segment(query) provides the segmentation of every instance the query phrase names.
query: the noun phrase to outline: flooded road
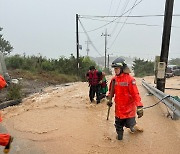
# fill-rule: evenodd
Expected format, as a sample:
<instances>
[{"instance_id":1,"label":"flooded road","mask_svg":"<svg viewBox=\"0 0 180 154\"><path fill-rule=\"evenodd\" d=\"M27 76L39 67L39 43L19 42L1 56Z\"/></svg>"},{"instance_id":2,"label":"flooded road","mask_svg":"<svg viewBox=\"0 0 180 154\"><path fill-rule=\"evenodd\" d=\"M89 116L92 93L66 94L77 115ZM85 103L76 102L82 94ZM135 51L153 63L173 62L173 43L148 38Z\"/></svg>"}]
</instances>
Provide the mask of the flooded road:
<instances>
[{"instance_id":1,"label":"flooded road","mask_svg":"<svg viewBox=\"0 0 180 154\"><path fill-rule=\"evenodd\" d=\"M131 134L128 129L125 129L123 142L116 140L116 134L114 126L114 106L111 108L109 120L106 120L107 110L106 100L102 100L100 104L96 105L95 102L90 103L88 96L88 92L89 88L87 83L79 82L63 87L59 86L46 88L43 92L31 96L23 100L22 105L7 108L3 110L4 118L3 126L16 138L12 145L12 149L10 153L15 154L39 154L43 153L48 154L107 154L113 153L114 154L124 153L128 154L135 153L139 154L144 153L152 154L157 153L170 154L168 153L178 154L180 150L180 120L174 121L166 117L167 113L165 106L161 104L153 108L145 110L143 118L137 119L137 123L144 128L144 132L137 134ZM148 96L145 88L141 84L141 78L137 78L137 84L144 106L148 106L157 102L157 99L153 96ZM174 83L180 84L180 77L175 78L171 78L170 85ZM146 77L145 80L153 83L153 77Z\"/></svg>"}]
</instances>

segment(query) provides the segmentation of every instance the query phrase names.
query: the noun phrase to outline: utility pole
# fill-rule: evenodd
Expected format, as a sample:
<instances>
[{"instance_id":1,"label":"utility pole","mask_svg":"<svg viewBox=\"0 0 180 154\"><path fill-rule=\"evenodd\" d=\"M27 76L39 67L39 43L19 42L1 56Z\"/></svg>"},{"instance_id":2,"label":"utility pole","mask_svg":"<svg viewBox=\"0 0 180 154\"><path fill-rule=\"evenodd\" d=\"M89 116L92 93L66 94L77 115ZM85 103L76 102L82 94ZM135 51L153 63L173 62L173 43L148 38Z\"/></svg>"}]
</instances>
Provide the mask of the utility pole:
<instances>
[{"instance_id":1,"label":"utility pole","mask_svg":"<svg viewBox=\"0 0 180 154\"><path fill-rule=\"evenodd\" d=\"M110 55L114 55L112 54L108 54L108 65L107 66L109 70L109 60L110 62L109 57Z\"/></svg>"},{"instance_id":2,"label":"utility pole","mask_svg":"<svg viewBox=\"0 0 180 154\"><path fill-rule=\"evenodd\" d=\"M78 23L79 17L77 13L76 15L76 41L77 55L77 75L79 75L79 36L78 27Z\"/></svg>"},{"instance_id":3,"label":"utility pole","mask_svg":"<svg viewBox=\"0 0 180 154\"><path fill-rule=\"evenodd\" d=\"M108 70L109 68L109 53L108 55Z\"/></svg>"},{"instance_id":4,"label":"utility pole","mask_svg":"<svg viewBox=\"0 0 180 154\"><path fill-rule=\"evenodd\" d=\"M167 68L168 59L169 49L170 40L171 28L172 20L173 10L174 0L166 0L165 9L164 24L162 40L161 53L160 58L160 62L165 62L166 66L165 68ZM157 82L157 89L161 90L163 93L165 89L165 84L166 78L165 80L165 76L164 74L164 78L159 79L158 77Z\"/></svg>"},{"instance_id":5,"label":"utility pole","mask_svg":"<svg viewBox=\"0 0 180 154\"><path fill-rule=\"evenodd\" d=\"M86 48L87 54L88 57L89 53L89 44L91 44L91 41L87 41L89 40L85 41L85 42L87 45L87 50Z\"/></svg>"},{"instance_id":6,"label":"utility pole","mask_svg":"<svg viewBox=\"0 0 180 154\"><path fill-rule=\"evenodd\" d=\"M106 61L107 55L106 57L107 51L107 36L111 36L108 34L107 33L107 29L105 30L105 34L103 33L100 35L105 37L105 69L106 67Z\"/></svg>"}]
</instances>

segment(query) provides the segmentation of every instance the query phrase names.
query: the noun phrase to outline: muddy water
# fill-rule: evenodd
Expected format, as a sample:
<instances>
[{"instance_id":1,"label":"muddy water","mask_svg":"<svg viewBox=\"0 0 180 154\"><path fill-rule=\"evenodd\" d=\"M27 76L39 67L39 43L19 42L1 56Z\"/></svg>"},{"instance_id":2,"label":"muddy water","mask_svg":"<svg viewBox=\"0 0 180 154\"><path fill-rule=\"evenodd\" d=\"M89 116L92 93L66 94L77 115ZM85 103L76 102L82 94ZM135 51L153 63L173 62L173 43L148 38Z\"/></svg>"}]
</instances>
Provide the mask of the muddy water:
<instances>
[{"instance_id":1,"label":"muddy water","mask_svg":"<svg viewBox=\"0 0 180 154\"><path fill-rule=\"evenodd\" d=\"M93 153L98 154L108 154L112 153L114 154L125 153L129 154L134 153L161 153L170 154L168 153L178 154L180 150L180 121L173 121L169 118L166 117L166 110L164 110L163 105L159 105L151 109L144 111L144 115L141 119L137 119L137 123L144 128L144 132L139 134L130 134L128 129L125 129L123 141L117 141L114 125L114 105L111 109L109 120L106 120L107 110L106 102L104 99L100 104L96 105L95 102L90 103L88 97L88 84L80 82L66 87L48 88L42 93L33 95L23 100L23 104L16 107L9 107L3 111L4 117L3 125L14 135L17 140L14 144L19 147L18 152L14 146L13 148L13 154L24 154L23 147L21 143L18 146L18 141L20 142L23 140L27 141L26 147L32 150L37 149L43 153L52 154L89 154ZM152 96L147 96L147 91L142 87L140 78L137 78L137 84L145 107L154 104L157 100ZM180 78L178 77L168 79L170 86L174 86L174 83L180 84ZM145 80L153 83L153 77L146 77ZM179 94L178 91L175 95Z\"/></svg>"}]
</instances>

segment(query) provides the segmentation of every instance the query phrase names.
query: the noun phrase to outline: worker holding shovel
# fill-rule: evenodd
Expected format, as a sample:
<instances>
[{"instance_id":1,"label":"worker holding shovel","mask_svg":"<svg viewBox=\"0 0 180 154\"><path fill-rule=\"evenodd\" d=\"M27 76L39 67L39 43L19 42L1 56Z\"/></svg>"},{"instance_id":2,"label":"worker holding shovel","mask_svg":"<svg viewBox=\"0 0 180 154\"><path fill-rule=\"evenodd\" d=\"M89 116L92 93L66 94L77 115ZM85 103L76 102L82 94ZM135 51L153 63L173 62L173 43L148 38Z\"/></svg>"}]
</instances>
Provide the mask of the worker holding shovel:
<instances>
[{"instance_id":1,"label":"worker holding shovel","mask_svg":"<svg viewBox=\"0 0 180 154\"><path fill-rule=\"evenodd\" d=\"M123 137L123 131L124 133L123 127L125 127L129 128L132 133L138 131L142 132L143 130L136 125L136 122L135 117L137 112L138 118L141 118L143 115L143 105L137 88L135 79L130 75L130 71L126 64L124 59L122 58L118 58L113 61L112 66L114 69L115 73L115 77L113 77L110 83L109 90L109 100L107 104L109 107L108 111L108 115L109 117L109 112L110 108L112 105L112 97L116 97L114 98L115 104L115 126L117 134L117 139L122 141ZM108 117L107 118L108 121Z\"/></svg>"}]
</instances>

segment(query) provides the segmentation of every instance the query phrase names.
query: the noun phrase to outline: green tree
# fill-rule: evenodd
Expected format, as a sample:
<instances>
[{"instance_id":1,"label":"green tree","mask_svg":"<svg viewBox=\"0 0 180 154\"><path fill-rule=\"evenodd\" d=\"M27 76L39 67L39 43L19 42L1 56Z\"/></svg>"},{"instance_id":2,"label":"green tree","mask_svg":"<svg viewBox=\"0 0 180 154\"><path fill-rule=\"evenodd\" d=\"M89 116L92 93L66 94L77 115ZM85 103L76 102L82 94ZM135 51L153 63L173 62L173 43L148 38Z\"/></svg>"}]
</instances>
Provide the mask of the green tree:
<instances>
[{"instance_id":1,"label":"green tree","mask_svg":"<svg viewBox=\"0 0 180 154\"><path fill-rule=\"evenodd\" d=\"M0 34L0 52L1 52L5 55L6 55L10 53L12 53L10 52L14 49L13 48L10 43L10 42L4 39L2 34ZM0 26L0 31L2 31L2 29Z\"/></svg>"},{"instance_id":2,"label":"green tree","mask_svg":"<svg viewBox=\"0 0 180 154\"><path fill-rule=\"evenodd\" d=\"M12 69L21 69L24 65L23 66L24 61L22 57L19 55L13 55L15 56L7 57L6 56L5 62L6 60L6 65L9 70L9 68Z\"/></svg>"},{"instance_id":3,"label":"green tree","mask_svg":"<svg viewBox=\"0 0 180 154\"><path fill-rule=\"evenodd\" d=\"M87 56L83 57L80 57L80 72L79 70L80 73L79 74L82 80L85 80L85 76L87 72L88 71L90 66L95 66L96 68L96 63L93 61Z\"/></svg>"},{"instance_id":4,"label":"green tree","mask_svg":"<svg viewBox=\"0 0 180 154\"><path fill-rule=\"evenodd\" d=\"M145 61L140 59L136 59L133 61L134 63L132 67L133 71L134 69L134 74L136 77L140 77L152 75L154 74L154 63L150 61Z\"/></svg>"},{"instance_id":5,"label":"green tree","mask_svg":"<svg viewBox=\"0 0 180 154\"><path fill-rule=\"evenodd\" d=\"M77 76L77 62L76 58L72 55L68 58L64 57L60 57L59 59L47 59L41 56L40 57L32 56L25 56L15 55L13 56L7 56L5 60L6 60L6 64L8 69L18 69L27 70L33 72L53 72L51 71L61 74L63 74L71 76ZM94 65L96 68L96 63L93 61L88 57L80 57L79 60L80 67L79 70L79 77L83 80L85 80L85 75L88 70L89 70L89 66Z\"/></svg>"},{"instance_id":6,"label":"green tree","mask_svg":"<svg viewBox=\"0 0 180 154\"><path fill-rule=\"evenodd\" d=\"M171 59L169 62L170 65L176 65L180 66L180 58L174 58L176 59Z\"/></svg>"}]
</instances>

